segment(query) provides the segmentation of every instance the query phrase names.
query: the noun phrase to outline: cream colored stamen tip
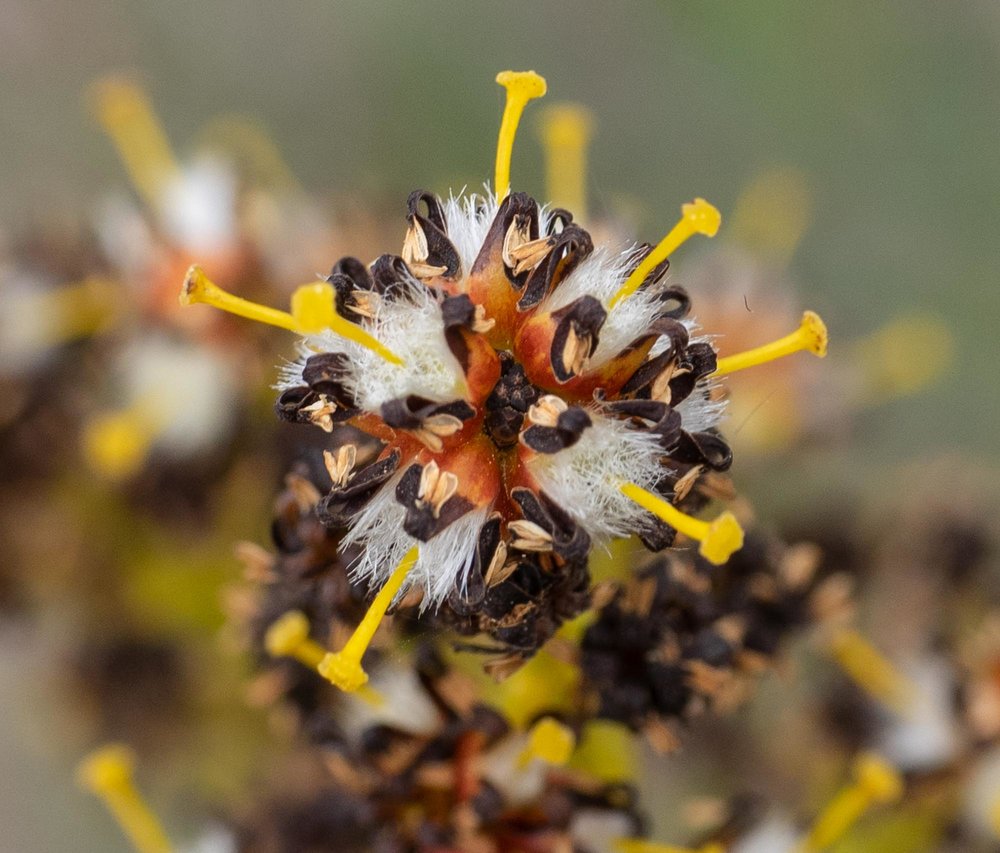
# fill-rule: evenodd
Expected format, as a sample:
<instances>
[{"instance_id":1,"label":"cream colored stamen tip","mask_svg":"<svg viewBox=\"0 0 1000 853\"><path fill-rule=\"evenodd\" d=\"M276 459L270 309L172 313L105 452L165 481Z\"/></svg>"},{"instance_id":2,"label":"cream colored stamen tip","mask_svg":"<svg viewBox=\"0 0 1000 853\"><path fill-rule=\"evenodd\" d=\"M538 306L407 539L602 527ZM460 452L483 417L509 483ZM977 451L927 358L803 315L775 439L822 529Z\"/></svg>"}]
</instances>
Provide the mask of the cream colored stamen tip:
<instances>
[{"instance_id":1,"label":"cream colored stamen tip","mask_svg":"<svg viewBox=\"0 0 1000 853\"><path fill-rule=\"evenodd\" d=\"M699 549L699 553L710 562L716 565L724 564L734 552L742 548L744 541L744 532L736 518L731 512L725 511L709 523L708 529Z\"/></svg>"},{"instance_id":2,"label":"cream colored stamen tip","mask_svg":"<svg viewBox=\"0 0 1000 853\"><path fill-rule=\"evenodd\" d=\"M531 99L544 96L547 91L547 85L545 79L534 71L524 71L520 72L507 70L497 74L496 79L497 83L507 89L509 93L519 95L527 99Z\"/></svg>"},{"instance_id":3,"label":"cream colored stamen tip","mask_svg":"<svg viewBox=\"0 0 1000 853\"><path fill-rule=\"evenodd\" d=\"M827 327L819 315L811 311L804 311L801 323L801 328L807 339L807 349L818 357L823 358L827 355L828 339Z\"/></svg>"},{"instance_id":4,"label":"cream colored stamen tip","mask_svg":"<svg viewBox=\"0 0 1000 853\"><path fill-rule=\"evenodd\" d=\"M317 667L319 674L340 689L346 692L355 692L368 682L368 675L357 661L345 658L340 652L331 652L326 655Z\"/></svg>"},{"instance_id":5,"label":"cream colored stamen tip","mask_svg":"<svg viewBox=\"0 0 1000 853\"><path fill-rule=\"evenodd\" d=\"M554 766L561 766L567 763L571 757L576 744L575 734L571 728L550 717L544 717L535 724L531 731L529 739L529 748L532 755Z\"/></svg>"},{"instance_id":6,"label":"cream colored stamen tip","mask_svg":"<svg viewBox=\"0 0 1000 853\"><path fill-rule=\"evenodd\" d=\"M271 656L278 657L289 656L308 638L309 626L307 617L301 611L291 611L286 613L273 623L266 631L264 643L266 649Z\"/></svg>"},{"instance_id":7,"label":"cream colored stamen tip","mask_svg":"<svg viewBox=\"0 0 1000 853\"><path fill-rule=\"evenodd\" d=\"M717 208L699 196L693 202L682 205L683 216L690 222L696 233L711 237L716 235L721 225L721 215Z\"/></svg>"},{"instance_id":8,"label":"cream colored stamen tip","mask_svg":"<svg viewBox=\"0 0 1000 853\"><path fill-rule=\"evenodd\" d=\"M100 793L118 789L131 782L135 765L135 756L132 750L123 744L114 743L106 745L97 749L84 758L77 767L76 780L81 787L92 792Z\"/></svg>"},{"instance_id":9,"label":"cream colored stamen tip","mask_svg":"<svg viewBox=\"0 0 1000 853\"><path fill-rule=\"evenodd\" d=\"M864 753L855 761L854 774L858 784L875 802L884 803L890 803L898 800L902 797L904 786L902 778L896 769L881 757L873 753Z\"/></svg>"},{"instance_id":10,"label":"cream colored stamen tip","mask_svg":"<svg viewBox=\"0 0 1000 853\"><path fill-rule=\"evenodd\" d=\"M201 267L196 264L189 267L184 279L179 297L180 304L186 306L201 302L206 288L207 278Z\"/></svg>"}]
</instances>

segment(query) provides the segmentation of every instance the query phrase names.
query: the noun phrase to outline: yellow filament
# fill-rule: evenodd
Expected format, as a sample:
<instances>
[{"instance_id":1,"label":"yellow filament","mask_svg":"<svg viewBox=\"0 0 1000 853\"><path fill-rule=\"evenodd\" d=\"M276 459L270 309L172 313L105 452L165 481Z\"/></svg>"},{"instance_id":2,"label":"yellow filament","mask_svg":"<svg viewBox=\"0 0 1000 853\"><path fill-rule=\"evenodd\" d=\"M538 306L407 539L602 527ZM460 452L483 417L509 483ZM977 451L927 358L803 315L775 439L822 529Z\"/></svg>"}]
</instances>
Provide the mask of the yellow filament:
<instances>
[{"instance_id":1,"label":"yellow filament","mask_svg":"<svg viewBox=\"0 0 1000 853\"><path fill-rule=\"evenodd\" d=\"M585 221L587 217L586 203L587 150L593 131L593 118L591 112L582 106L571 104L558 104L544 111L541 126L541 137L545 151L547 198L551 204L570 210L578 220Z\"/></svg>"},{"instance_id":2,"label":"yellow filament","mask_svg":"<svg viewBox=\"0 0 1000 853\"><path fill-rule=\"evenodd\" d=\"M684 513L662 498L632 483L625 483L620 486L621 491L629 498L680 532L700 542L699 553L707 560L716 565L724 564L734 552L743 546L743 531L732 512L725 511L711 521L700 520Z\"/></svg>"},{"instance_id":3,"label":"yellow filament","mask_svg":"<svg viewBox=\"0 0 1000 853\"><path fill-rule=\"evenodd\" d=\"M697 848L683 847L658 843L639 838L618 838L613 843L613 849L618 853L724 853L725 849L720 843L714 842L707 843Z\"/></svg>"},{"instance_id":4,"label":"yellow filament","mask_svg":"<svg viewBox=\"0 0 1000 853\"><path fill-rule=\"evenodd\" d=\"M88 464L101 475L112 480L122 480L134 475L142 467L159 432L163 418L148 397L137 401L126 409L101 414L92 419L84 428L82 439L82 449Z\"/></svg>"},{"instance_id":5,"label":"yellow filament","mask_svg":"<svg viewBox=\"0 0 1000 853\"><path fill-rule=\"evenodd\" d=\"M206 147L220 149L242 166L255 186L267 186L279 189L299 189L298 182L284 159L278 146L270 136L262 123L250 116L234 114L216 117L200 133L200 143Z\"/></svg>"},{"instance_id":6,"label":"yellow filament","mask_svg":"<svg viewBox=\"0 0 1000 853\"><path fill-rule=\"evenodd\" d=\"M100 123L113 142L122 160L132 185L147 204L154 208L159 206L165 186L179 171L174 155L159 120L142 90L136 85L123 79L106 78L97 82L92 89L96 115Z\"/></svg>"},{"instance_id":7,"label":"yellow filament","mask_svg":"<svg viewBox=\"0 0 1000 853\"><path fill-rule=\"evenodd\" d=\"M823 359L827 353L828 335L826 327L819 315L811 311L804 311L799 329L777 340L741 353L720 358L714 376L724 375L772 361L792 354L801 350L806 350Z\"/></svg>"},{"instance_id":8,"label":"yellow filament","mask_svg":"<svg viewBox=\"0 0 1000 853\"><path fill-rule=\"evenodd\" d=\"M499 73L495 81L506 89L506 101L498 137L496 159L494 189L499 199L505 198L510 191L510 172L512 152L517 129L521 116L528 101L545 95L547 88L545 79L533 71L518 72L508 70Z\"/></svg>"},{"instance_id":9,"label":"yellow filament","mask_svg":"<svg viewBox=\"0 0 1000 853\"><path fill-rule=\"evenodd\" d=\"M329 651L309 637L310 626L307 617L300 611L288 611L269 627L265 635L265 648L272 657L290 657L317 671ZM357 691L356 695L369 704L377 707L384 704L384 697L377 691L364 684Z\"/></svg>"},{"instance_id":10,"label":"yellow filament","mask_svg":"<svg viewBox=\"0 0 1000 853\"><path fill-rule=\"evenodd\" d=\"M721 215L715 207L702 198L696 198L693 202L682 205L682 216L677 223L630 275L611 299L610 304L612 308L619 302L631 295L637 290L652 270L695 233L714 238L721 224Z\"/></svg>"},{"instance_id":11,"label":"yellow filament","mask_svg":"<svg viewBox=\"0 0 1000 853\"><path fill-rule=\"evenodd\" d=\"M830 642L830 652L843 671L856 683L877 700L898 713L905 713L909 706L914 689L908 680L876 649L863 636L853 629L841 629Z\"/></svg>"},{"instance_id":12,"label":"yellow filament","mask_svg":"<svg viewBox=\"0 0 1000 853\"><path fill-rule=\"evenodd\" d=\"M864 753L855 760L853 770L855 781L841 790L823 810L800 847L801 853L818 853L829 848L843 837L872 806L897 801L903 794L903 782L897 771L882 758L872 753Z\"/></svg>"},{"instance_id":13,"label":"yellow filament","mask_svg":"<svg viewBox=\"0 0 1000 853\"><path fill-rule=\"evenodd\" d=\"M997 796L990 805L987 816L990 827L995 837L1000 839L1000 796Z\"/></svg>"},{"instance_id":14,"label":"yellow filament","mask_svg":"<svg viewBox=\"0 0 1000 853\"><path fill-rule=\"evenodd\" d=\"M121 744L109 744L94 751L81 762L77 770L77 781L80 786L94 794L102 800L125 834L139 853L169 853L171 846L159 821L142 798L134 785L134 772L135 758L132 750Z\"/></svg>"},{"instance_id":15,"label":"yellow filament","mask_svg":"<svg viewBox=\"0 0 1000 853\"><path fill-rule=\"evenodd\" d=\"M530 730L528 742L519 759L519 766L523 768L528 766L532 760L537 759L554 766L564 766L570 759L576 745L576 737L573 730L552 717L546 716L539 720Z\"/></svg>"},{"instance_id":16,"label":"yellow filament","mask_svg":"<svg viewBox=\"0 0 1000 853\"><path fill-rule=\"evenodd\" d=\"M606 783L618 783L634 780L636 776L637 755L635 735L624 725L610 720L592 720L584 725L578 744L572 755L570 766Z\"/></svg>"},{"instance_id":17,"label":"yellow filament","mask_svg":"<svg viewBox=\"0 0 1000 853\"><path fill-rule=\"evenodd\" d=\"M387 610L419 556L418 546L414 545L407 553L377 595L357 628L340 651L326 654L318 666L319 673L340 689L349 692L355 692L368 682L368 676L361 666L363 656L371 642Z\"/></svg>"},{"instance_id":18,"label":"yellow filament","mask_svg":"<svg viewBox=\"0 0 1000 853\"><path fill-rule=\"evenodd\" d=\"M258 304L226 292L208 279L201 268L195 265L188 270L180 296L181 305L207 304L224 311L255 321L275 326L304 335L312 334L328 330L339 336L350 340L374 352L392 364L402 365L403 361L380 342L357 325L346 320L336 313L334 289L328 282L318 282L300 286L293 294L291 300L291 313Z\"/></svg>"}]
</instances>

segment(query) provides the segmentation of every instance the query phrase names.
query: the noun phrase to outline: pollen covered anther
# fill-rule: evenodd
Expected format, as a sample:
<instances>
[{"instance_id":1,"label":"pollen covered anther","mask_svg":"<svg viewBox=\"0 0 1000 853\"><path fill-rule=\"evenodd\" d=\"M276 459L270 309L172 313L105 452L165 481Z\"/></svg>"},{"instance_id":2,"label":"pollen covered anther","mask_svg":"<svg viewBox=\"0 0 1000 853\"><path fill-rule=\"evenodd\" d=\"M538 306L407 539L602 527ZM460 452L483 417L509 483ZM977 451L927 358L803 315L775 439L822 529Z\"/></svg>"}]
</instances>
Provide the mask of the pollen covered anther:
<instances>
[{"instance_id":1,"label":"pollen covered anther","mask_svg":"<svg viewBox=\"0 0 1000 853\"><path fill-rule=\"evenodd\" d=\"M743 531L735 517L728 511L722 513L711 521L703 521L687 515L665 500L631 483L627 483L620 486L621 491L629 498L682 533L700 542L699 553L708 561L717 565L725 563L733 553L743 546Z\"/></svg>"},{"instance_id":2,"label":"pollen covered anther","mask_svg":"<svg viewBox=\"0 0 1000 853\"><path fill-rule=\"evenodd\" d=\"M545 79L533 71L517 72L508 70L499 73L495 81L506 89L506 102L498 137L494 189L500 199L508 194L510 187L510 170L512 151L518 125L524 109L529 100L544 96L547 88Z\"/></svg>"},{"instance_id":3,"label":"pollen covered anther","mask_svg":"<svg viewBox=\"0 0 1000 853\"><path fill-rule=\"evenodd\" d=\"M533 725L528 736L528 742L519 758L519 767L526 767L536 759L552 766L564 766L570 759L576 745L576 735L573 729L550 716L544 716Z\"/></svg>"},{"instance_id":4,"label":"pollen covered anther","mask_svg":"<svg viewBox=\"0 0 1000 853\"><path fill-rule=\"evenodd\" d=\"M227 292L210 280L199 266L193 265L189 269L184 281L179 299L182 305L207 304L224 311L252 320L279 327L303 335L314 334L328 330L371 350L392 364L403 365L402 360L359 326L344 319L336 313L334 287L328 282L317 282L300 286L292 295L290 312L263 306Z\"/></svg>"},{"instance_id":5,"label":"pollen covered anther","mask_svg":"<svg viewBox=\"0 0 1000 853\"><path fill-rule=\"evenodd\" d=\"M802 350L807 350L821 359L827 355L828 335L826 327L819 315L811 311L804 311L799 329L775 341L738 354L719 358L713 376L720 376L769 362Z\"/></svg>"},{"instance_id":6,"label":"pollen covered anther","mask_svg":"<svg viewBox=\"0 0 1000 853\"><path fill-rule=\"evenodd\" d=\"M101 799L105 804L125 834L139 853L170 853L172 847L160 823L136 788L134 779L135 757L133 751L123 744L108 744L89 754L78 766L76 777L79 785Z\"/></svg>"},{"instance_id":7,"label":"pollen covered anther","mask_svg":"<svg viewBox=\"0 0 1000 853\"><path fill-rule=\"evenodd\" d=\"M649 274L675 250L695 233L714 238L721 224L721 215L715 207L700 197L682 206L682 216L680 220L629 276L612 298L609 304L611 308L638 290Z\"/></svg>"},{"instance_id":8,"label":"pollen covered anther","mask_svg":"<svg viewBox=\"0 0 1000 853\"><path fill-rule=\"evenodd\" d=\"M414 545L407 553L387 581L379 591L358 627L340 651L326 654L318 666L318 673L344 692L355 692L366 684L369 677L360 664L362 659L390 605L417 561L419 554L418 546Z\"/></svg>"}]
</instances>

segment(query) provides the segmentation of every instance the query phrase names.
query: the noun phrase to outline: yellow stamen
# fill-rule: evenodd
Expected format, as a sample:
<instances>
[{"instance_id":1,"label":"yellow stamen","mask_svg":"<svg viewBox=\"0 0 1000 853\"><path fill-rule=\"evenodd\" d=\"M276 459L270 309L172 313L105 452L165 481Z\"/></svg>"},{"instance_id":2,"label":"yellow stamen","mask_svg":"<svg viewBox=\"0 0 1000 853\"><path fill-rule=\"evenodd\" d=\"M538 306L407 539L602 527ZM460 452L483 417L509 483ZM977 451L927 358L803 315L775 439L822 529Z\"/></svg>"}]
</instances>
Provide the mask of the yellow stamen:
<instances>
[{"instance_id":1,"label":"yellow stamen","mask_svg":"<svg viewBox=\"0 0 1000 853\"><path fill-rule=\"evenodd\" d=\"M262 123L251 116L233 114L220 116L212 120L200 133L199 140L202 146L221 150L231 160L235 160L248 177L252 185L283 189L299 189L298 181L284 159L279 148Z\"/></svg>"},{"instance_id":2,"label":"yellow stamen","mask_svg":"<svg viewBox=\"0 0 1000 853\"><path fill-rule=\"evenodd\" d=\"M672 845L662 844L639 838L620 838L613 841L613 849L618 853L724 853L725 849L720 843L714 842L707 843L697 848L681 847Z\"/></svg>"},{"instance_id":3,"label":"yellow stamen","mask_svg":"<svg viewBox=\"0 0 1000 853\"><path fill-rule=\"evenodd\" d=\"M519 758L519 766L523 768L528 766L532 760L537 759L554 766L564 766L570 759L576 745L576 736L573 730L552 717L546 716L539 720L530 730L528 743Z\"/></svg>"},{"instance_id":4,"label":"yellow stamen","mask_svg":"<svg viewBox=\"0 0 1000 853\"><path fill-rule=\"evenodd\" d=\"M586 203L587 150L593 131L593 117L591 112L582 106L571 104L558 104L544 111L541 126L541 137L545 150L547 199L554 205L570 210L578 220L585 221L587 217Z\"/></svg>"},{"instance_id":5,"label":"yellow stamen","mask_svg":"<svg viewBox=\"0 0 1000 853\"><path fill-rule=\"evenodd\" d=\"M997 796L990 805L987 816L990 828L994 834L995 838L1000 839L1000 796Z\"/></svg>"},{"instance_id":6,"label":"yellow stamen","mask_svg":"<svg viewBox=\"0 0 1000 853\"><path fill-rule=\"evenodd\" d=\"M414 545L407 553L378 593L358 627L340 651L326 654L318 666L319 673L340 689L349 692L354 692L368 682L368 676L361 666L363 656L371 642L387 610L419 556L418 546Z\"/></svg>"},{"instance_id":7,"label":"yellow stamen","mask_svg":"<svg viewBox=\"0 0 1000 853\"><path fill-rule=\"evenodd\" d=\"M812 199L808 179L802 171L793 167L780 167L761 172L745 187L734 205L727 232L728 238L752 251L754 257L764 255L770 264L783 268L792 257L811 219Z\"/></svg>"},{"instance_id":8,"label":"yellow stamen","mask_svg":"<svg viewBox=\"0 0 1000 853\"><path fill-rule=\"evenodd\" d=\"M805 311L798 329L780 339L744 352L720 358L714 376L721 376L778 359L802 350L806 350L821 358L825 357L827 353L828 335L826 327L821 318L813 311Z\"/></svg>"},{"instance_id":9,"label":"yellow stamen","mask_svg":"<svg viewBox=\"0 0 1000 853\"><path fill-rule=\"evenodd\" d=\"M150 398L142 398L123 410L99 414L83 427L82 446L85 459L94 470L111 480L122 480L134 475L142 467L159 432L163 418Z\"/></svg>"},{"instance_id":10,"label":"yellow stamen","mask_svg":"<svg viewBox=\"0 0 1000 853\"><path fill-rule=\"evenodd\" d=\"M714 238L721 224L721 215L715 207L702 198L696 198L693 202L682 205L682 215L680 220L631 274L611 299L610 304L612 308L619 302L634 293L640 286L652 270L695 233Z\"/></svg>"},{"instance_id":11,"label":"yellow stamen","mask_svg":"<svg viewBox=\"0 0 1000 853\"><path fill-rule=\"evenodd\" d=\"M517 129L521 116L528 101L545 95L547 88L545 79L533 71L517 72L508 70L499 73L495 81L506 89L506 101L498 137L496 159L494 189L499 200L505 198L510 189L510 171L512 152Z\"/></svg>"},{"instance_id":12,"label":"yellow stamen","mask_svg":"<svg viewBox=\"0 0 1000 853\"><path fill-rule=\"evenodd\" d=\"M328 650L309 637L310 626L307 617L300 611L289 611L273 623L267 630L264 642L266 650L274 657L292 657L310 668L318 671L323 659L328 655ZM369 686L364 685L357 690L357 696L373 706L380 706L384 704L384 697Z\"/></svg>"},{"instance_id":13,"label":"yellow stamen","mask_svg":"<svg viewBox=\"0 0 1000 853\"><path fill-rule=\"evenodd\" d=\"M77 780L79 785L99 797L105 804L125 834L139 853L169 853L171 846L161 825L134 785L134 773L135 757L131 749L121 744L109 744L94 751L81 762L77 770Z\"/></svg>"},{"instance_id":14,"label":"yellow stamen","mask_svg":"<svg viewBox=\"0 0 1000 853\"><path fill-rule=\"evenodd\" d=\"M882 758L872 753L864 753L855 760L853 770L855 781L840 791L821 813L800 847L801 853L817 853L830 847L842 838L865 813L875 805L896 802L903 794L903 782L897 771Z\"/></svg>"},{"instance_id":15,"label":"yellow stamen","mask_svg":"<svg viewBox=\"0 0 1000 853\"><path fill-rule=\"evenodd\" d=\"M47 339L43 343L47 345L55 345L89 336L99 331L114 318L118 307L116 298L120 293L119 288L110 280L95 276L91 276L81 281L63 285L41 295L38 309L54 320L47 332Z\"/></svg>"},{"instance_id":16,"label":"yellow stamen","mask_svg":"<svg viewBox=\"0 0 1000 853\"><path fill-rule=\"evenodd\" d=\"M619 783L635 780L637 771L637 741L633 733L623 724L609 720L592 720L584 725L578 744L571 758L570 767L607 783Z\"/></svg>"},{"instance_id":17,"label":"yellow stamen","mask_svg":"<svg viewBox=\"0 0 1000 853\"><path fill-rule=\"evenodd\" d=\"M908 679L901 673L865 638L854 629L841 629L834 635L829 646L832 656L847 675L874 698L898 713L905 713L910 704L914 689Z\"/></svg>"},{"instance_id":18,"label":"yellow stamen","mask_svg":"<svg viewBox=\"0 0 1000 853\"><path fill-rule=\"evenodd\" d=\"M166 186L176 175L179 170L168 140L159 120L142 90L133 83L117 78L106 78L97 82L92 89L97 118L117 149L133 186L146 203L155 209L159 206Z\"/></svg>"},{"instance_id":19,"label":"yellow stamen","mask_svg":"<svg viewBox=\"0 0 1000 853\"><path fill-rule=\"evenodd\" d=\"M694 518L681 511L664 499L631 483L625 483L620 486L621 491L629 498L680 532L700 542L699 553L710 562L717 565L724 564L732 554L743 546L743 531L733 513L725 511L711 521L705 521Z\"/></svg>"},{"instance_id":20,"label":"yellow stamen","mask_svg":"<svg viewBox=\"0 0 1000 853\"><path fill-rule=\"evenodd\" d=\"M301 286L291 295L291 313L258 304L226 292L208 279L201 268L195 265L188 270L180 296L182 306L202 303L248 319L279 327L303 335L308 335L328 330L341 337L346 338L373 351L390 363L402 365L403 361L380 342L357 325L346 320L336 313L334 289L328 282L317 282Z\"/></svg>"}]
</instances>

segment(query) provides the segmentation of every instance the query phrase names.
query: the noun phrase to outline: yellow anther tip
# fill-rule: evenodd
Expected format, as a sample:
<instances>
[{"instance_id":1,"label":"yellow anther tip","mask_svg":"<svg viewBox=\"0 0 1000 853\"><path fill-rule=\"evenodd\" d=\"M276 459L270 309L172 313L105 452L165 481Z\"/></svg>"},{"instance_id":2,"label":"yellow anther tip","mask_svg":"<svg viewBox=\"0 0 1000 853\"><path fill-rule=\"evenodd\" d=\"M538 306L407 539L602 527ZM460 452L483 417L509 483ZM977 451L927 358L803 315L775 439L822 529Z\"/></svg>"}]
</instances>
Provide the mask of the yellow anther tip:
<instances>
[{"instance_id":1,"label":"yellow anther tip","mask_svg":"<svg viewBox=\"0 0 1000 853\"><path fill-rule=\"evenodd\" d=\"M896 801L902 797L904 787L902 778L896 769L878 755L871 753L865 753L857 758L854 768L854 774L858 784L874 801L882 803L890 803Z\"/></svg>"},{"instance_id":2,"label":"yellow anther tip","mask_svg":"<svg viewBox=\"0 0 1000 853\"><path fill-rule=\"evenodd\" d=\"M345 692L354 692L358 690L368 682L369 678L358 661L346 657L340 652L327 653L317 668L320 675Z\"/></svg>"},{"instance_id":3,"label":"yellow anther tip","mask_svg":"<svg viewBox=\"0 0 1000 853\"><path fill-rule=\"evenodd\" d=\"M76 778L80 787L95 793L101 793L118 789L131 782L135 765L135 757L133 751L123 744L114 743L106 745L97 749L84 758L77 767Z\"/></svg>"},{"instance_id":4,"label":"yellow anther tip","mask_svg":"<svg viewBox=\"0 0 1000 853\"><path fill-rule=\"evenodd\" d=\"M273 623L267 630L264 641L266 649L271 656L276 657L290 656L297 650L308 637L309 625L307 617L301 611L291 611L286 613Z\"/></svg>"},{"instance_id":5,"label":"yellow anther tip","mask_svg":"<svg viewBox=\"0 0 1000 853\"><path fill-rule=\"evenodd\" d=\"M702 198L696 198L693 202L682 205L682 212L684 216L691 224L695 232L708 237L715 237L721 225L721 215L717 208Z\"/></svg>"},{"instance_id":6,"label":"yellow anther tip","mask_svg":"<svg viewBox=\"0 0 1000 853\"><path fill-rule=\"evenodd\" d=\"M186 306L203 302L207 287L208 279L200 266L192 264L187 271L179 297L180 304Z\"/></svg>"},{"instance_id":7,"label":"yellow anther tip","mask_svg":"<svg viewBox=\"0 0 1000 853\"><path fill-rule=\"evenodd\" d=\"M593 133L594 123L593 113L581 105L566 103L551 105L542 115L540 126L542 138L549 145L555 147L584 145Z\"/></svg>"},{"instance_id":8,"label":"yellow anther tip","mask_svg":"<svg viewBox=\"0 0 1000 853\"><path fill-rule=\"evenodd\" d=\"M517 95L527 100L544 96L547 91L546 80L534 71L527 71L517 72L510 69L497 73L496 82L507 90L510 95Z\"/></svg>"},{"instance_id":9,"label":"yellow anther tip","mask_svg":"<svg viewBox=\"0 0 1000 853\"><path fill-rule=\"evenodd\" d=\"M699 548L699 553L710 562L716 565L724 564L734 552L742 548L744 541L744 532L736 518L732 513L725 511L709 523L708 530Z\"/></svg>"},{"instance_id":10,"label":"yellow anther tip","mask_svg":"<svg viewBox=\"0 0 1000 853\"><path fill-rule=\"evenodd\" d=\"M570 760L576 744L576 736L572 729L551 717L544 717L533 726L529 737L528 754L554 766L563 766Z\"/></svg>"},{"instance_id":11,"label":"yellow anther tip","mask_svg":"<svg viewBox=\"0 0 1000 853\"><path fill-rule=\"evenodd\" d=\"M828 330L819 315L811 311L804 311L800 327L806 338L807 343L806 348L818 357L823 358L827 355L828 339Z\"/></svg>"}]
</instances>

